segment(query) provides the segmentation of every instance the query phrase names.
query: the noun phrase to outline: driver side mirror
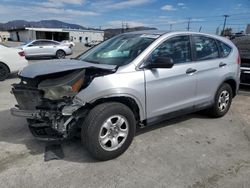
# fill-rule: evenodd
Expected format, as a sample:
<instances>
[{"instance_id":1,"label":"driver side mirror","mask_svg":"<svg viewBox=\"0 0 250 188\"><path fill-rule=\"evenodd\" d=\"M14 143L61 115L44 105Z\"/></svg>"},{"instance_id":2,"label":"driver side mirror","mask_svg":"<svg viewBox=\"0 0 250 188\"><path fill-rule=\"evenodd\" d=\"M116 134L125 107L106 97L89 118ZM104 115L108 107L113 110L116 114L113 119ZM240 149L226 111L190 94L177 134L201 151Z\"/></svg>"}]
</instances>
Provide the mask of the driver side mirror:
<instances>
[{"instance_id":1,"label":"driver side mirror","mask_svg":"<svg viewBox=\"0 0 250 188\"><path fill-rule=\"evenodd\" d=\"M173 59L172 58L164 57L158 57L153 61L149 62L146 66L146 68L152 69L153 68L172 68L174 64L173 61Z\"/></svg>"},{"instance_id":2,"label":"driver side mirror","mask_svg":"<svg viewBox=\"0 0 250 188\"><path fill-rule=\"evenodd\" d=\"M28 47L33 47L34 45L33 44L29 44Z\"/></svg>"}]
</instances>

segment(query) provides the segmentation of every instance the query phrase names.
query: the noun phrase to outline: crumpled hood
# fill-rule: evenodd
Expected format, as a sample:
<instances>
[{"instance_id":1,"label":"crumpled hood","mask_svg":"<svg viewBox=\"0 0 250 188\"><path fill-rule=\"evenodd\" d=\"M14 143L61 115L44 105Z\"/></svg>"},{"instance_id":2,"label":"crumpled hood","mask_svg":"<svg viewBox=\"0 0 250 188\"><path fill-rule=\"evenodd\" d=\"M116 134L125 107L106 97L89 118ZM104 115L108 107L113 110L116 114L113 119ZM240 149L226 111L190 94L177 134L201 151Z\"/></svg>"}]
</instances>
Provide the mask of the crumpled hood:
<instances>
[{"instance_id":1,"label":"crumpled hood","mask_svg":"<svg viewBox=\"0 0 250 188\"><path fill-rule=\"evenodd\" d=\"M48 60L34 63L27 66L19 73L20 76L28 78L34 78L38 76L44 75L61 72L72 70L87 68L94 68L107 70L111 71L115 71L117 67L116 65L115 65L96 64L85 62L86 61L67 59L61 59L59 60Z\"/></svg>"}]
</instances>

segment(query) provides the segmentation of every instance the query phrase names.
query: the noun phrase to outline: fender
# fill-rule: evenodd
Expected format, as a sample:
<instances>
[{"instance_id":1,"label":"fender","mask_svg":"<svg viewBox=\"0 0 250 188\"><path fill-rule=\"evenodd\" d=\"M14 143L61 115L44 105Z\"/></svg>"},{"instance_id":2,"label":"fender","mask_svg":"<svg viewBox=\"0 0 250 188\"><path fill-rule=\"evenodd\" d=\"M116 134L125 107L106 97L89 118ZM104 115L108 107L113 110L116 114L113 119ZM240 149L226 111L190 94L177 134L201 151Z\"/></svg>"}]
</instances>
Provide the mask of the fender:
<instances>
[{"instance_id":1,"label":"fender","mask_svg":"<svg viewBox=\"0 0 250 188\"><path fill-rule=\"evenodd\" d=\"M121 93L117 94L118 93L112 93L114 94L104 95L104 96L93 99L87 103L93 104L92 103L96 102L96 101L104 98L106 99L115 97L119 98L120 97L127 97L133 99L136 103L139 109L140 121L142 121L146 119L145 113L146 115L146 113L140 101L141 100L139 100L134 96L130 94L125 93Z\"/></svg>"}]
</instances>

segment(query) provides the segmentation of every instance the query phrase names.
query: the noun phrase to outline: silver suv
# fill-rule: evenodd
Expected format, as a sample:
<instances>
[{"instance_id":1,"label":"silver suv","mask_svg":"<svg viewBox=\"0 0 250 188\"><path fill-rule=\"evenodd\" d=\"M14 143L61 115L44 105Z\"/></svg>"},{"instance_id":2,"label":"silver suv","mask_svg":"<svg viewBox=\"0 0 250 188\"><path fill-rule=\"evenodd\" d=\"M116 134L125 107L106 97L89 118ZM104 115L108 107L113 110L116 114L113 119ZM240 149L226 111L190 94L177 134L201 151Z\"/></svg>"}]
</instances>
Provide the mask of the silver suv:
<instances>
[{"instance_id":1,"label":"silver suv","mask_svg":"<svg viewBox=\"0 0 250 188\"><path fill-rule=\"evenodd\" d=\"M237 93L239 85L240 73L240 60L238 51L234 44L225 38L207 34L188 32L163 32L157 31L144 31L122 34L108 40L89 50L73 60L50 60L46 62L28 65L19 75L22 82L13 85L12 91L16 98L18 103L15 108L11 109L12 115L26 117L32 134L41 139L52 140L57 139L68 139L80 133L83 143L92 156L100 160L108 160L119 156L129 147L135 134L137 126L145 126L157 120L167 119L179 115L196 111L204 110L213 117L220 117L226 114L230 107L232 99Z\"/></svg>"}]
</instances>

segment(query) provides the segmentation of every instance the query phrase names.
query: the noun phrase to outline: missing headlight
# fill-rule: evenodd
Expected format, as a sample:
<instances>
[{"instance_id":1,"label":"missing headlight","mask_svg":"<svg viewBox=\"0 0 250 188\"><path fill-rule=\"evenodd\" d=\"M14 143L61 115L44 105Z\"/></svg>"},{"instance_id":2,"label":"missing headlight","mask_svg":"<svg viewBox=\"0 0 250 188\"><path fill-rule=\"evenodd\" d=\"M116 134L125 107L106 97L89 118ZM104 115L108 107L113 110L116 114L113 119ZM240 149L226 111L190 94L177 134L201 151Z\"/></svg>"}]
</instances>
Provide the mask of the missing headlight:
<instances>
[{"instance_id":1,"label":"missing headlight","mask_svg":"<svg viewBox=\"0 0 250 188\"><path fill-rule=\"evenodd\" d=\"M48 79L43 81L38 85L38 89L43 90L44 92L44 98L50 99L53 100L58 100L63 98L64 97L71 97L75 96L80 89L84 83L85 70L78 70L71 73L61 77L57 78Z\"/></svg>"}]
</instances>

